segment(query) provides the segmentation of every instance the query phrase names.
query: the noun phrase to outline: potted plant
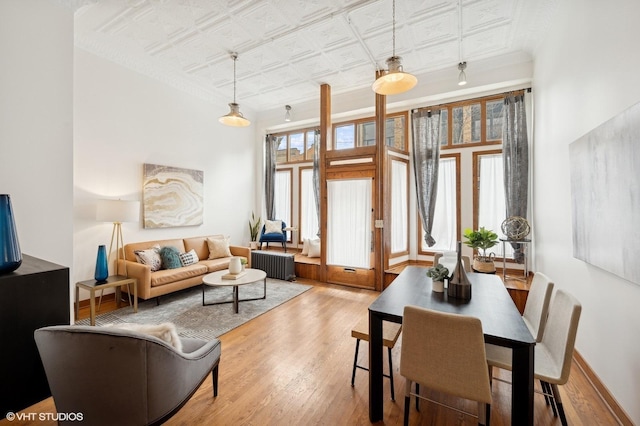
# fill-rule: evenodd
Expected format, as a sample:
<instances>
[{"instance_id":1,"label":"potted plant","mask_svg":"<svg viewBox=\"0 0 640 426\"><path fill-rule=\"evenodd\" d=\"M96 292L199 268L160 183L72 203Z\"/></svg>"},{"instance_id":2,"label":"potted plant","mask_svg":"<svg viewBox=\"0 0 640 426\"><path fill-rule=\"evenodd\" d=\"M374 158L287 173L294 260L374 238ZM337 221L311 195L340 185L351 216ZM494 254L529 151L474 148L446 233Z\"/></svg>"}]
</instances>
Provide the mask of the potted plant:
<instances>
[{"instance_id":1,"label":"potted plant","mask_svg":"<svg viewBox=\"0 0 640 426\"><path fill-rule=\"evenodd\" d=\"M258 236L262 222L260 217L255 218L255 214L256 213L252 212L251 219L249 222L250 236L251 240L250 245L251 249L257 249L257 242Z\"/></svg>"},{"instance_id":2,"label":"potted plant","mask_svg":"<svg viewBox=\"0 0 640 426\"><path fill-rule=\"evenodd\" d=\"M487 254L487 249L495 246L498 242L498 235L490 230L480 227L480 229L474 231L470 229L465 229L464 236L466 240L464 243L475 250L477 250L477 255L474 257L473 266L474 271L486 273L495 273L495 267L494 262L495 254L491 253Z\"/></svg>"},{"instance_id":3,"label":"potted plant","mask_svg":"<svg viewBox=\"0 0 640 426\"><path fill-rule=\"evenodd\" d=\"M240 262L241 260L242 270L244 271L246 267L246 266L248 263L247 259L243 257L241 257Z\"/></svg>"},{"instance_id":4,"label":"potted plant","mask_svg":"<svg viewBox=\"0 0 640 426\"><path fill-rule=\"evenodd\" d=\"M444 281L450 274L449 270L441 264L438 264L433 267L429 268L426 274L428 277L432 278L433 283L432 286L433 291L438 292L444 292Z\"/></svg>"}]
</instances>

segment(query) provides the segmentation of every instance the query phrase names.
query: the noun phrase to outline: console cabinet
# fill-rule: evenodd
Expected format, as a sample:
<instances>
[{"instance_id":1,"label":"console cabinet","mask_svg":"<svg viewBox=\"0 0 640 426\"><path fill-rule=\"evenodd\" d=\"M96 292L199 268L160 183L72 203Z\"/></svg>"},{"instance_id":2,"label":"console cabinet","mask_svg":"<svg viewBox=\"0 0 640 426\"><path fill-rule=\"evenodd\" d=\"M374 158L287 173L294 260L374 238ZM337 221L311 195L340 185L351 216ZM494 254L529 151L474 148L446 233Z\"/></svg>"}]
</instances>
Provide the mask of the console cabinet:
<instances>
[{"instance_id":1,"label":"console cabinet","mask_svg":"<svg viewBox=\"0 0 640 426\"><path fill-rule=\"evenodd\" d=\"M50 391L34 338L34 331L42 326L70 324L69 269L59 265L24 254L22 264L16 271L0 275L0 340L1 344L0 357L0 412L2 416L9 411L16 412L32 405L50 396Z\"/></svg>"}]
</instances>

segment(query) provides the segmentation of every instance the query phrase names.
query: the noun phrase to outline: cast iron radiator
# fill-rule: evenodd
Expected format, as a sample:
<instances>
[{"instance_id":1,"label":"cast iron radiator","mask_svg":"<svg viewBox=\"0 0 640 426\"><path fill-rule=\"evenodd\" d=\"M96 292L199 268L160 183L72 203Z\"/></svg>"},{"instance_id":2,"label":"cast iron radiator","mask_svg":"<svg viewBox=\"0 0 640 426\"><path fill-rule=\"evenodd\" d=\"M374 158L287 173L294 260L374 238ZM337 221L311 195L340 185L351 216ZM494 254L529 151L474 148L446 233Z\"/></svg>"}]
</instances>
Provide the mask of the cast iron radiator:
<instances>
[{"instance_id":1,"label":"cast iron radiator","mask_svg":"<svg viewBox=\"0 0 640 426\"><path fill-rule=\"evenodd\" d=\"M251 254L251 268L265 271L268 277L282 280L295 281L295 270L294 255L290 254L268 251L253 250Z\"/></svg>"}]
</instances>

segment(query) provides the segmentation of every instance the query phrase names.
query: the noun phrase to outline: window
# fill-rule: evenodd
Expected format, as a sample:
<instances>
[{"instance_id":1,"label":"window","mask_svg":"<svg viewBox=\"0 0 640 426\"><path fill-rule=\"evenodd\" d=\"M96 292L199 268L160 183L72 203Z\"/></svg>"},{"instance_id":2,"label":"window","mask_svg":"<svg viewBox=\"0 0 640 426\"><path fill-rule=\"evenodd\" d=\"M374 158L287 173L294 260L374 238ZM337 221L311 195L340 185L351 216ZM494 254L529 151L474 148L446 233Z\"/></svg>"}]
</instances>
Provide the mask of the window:
<instances>
[{"instance_id":1,"label":"window","mask_svg":"<svg viewBox=\"0 0 640 426\"><path fill-rule=\"evenodd\" d=\"M277 154L277 164L295 163L313 160L313 152L315 140L315 133L316 129L302 129L289 132L274 134L278 143Z\"/></svg>"},{"instance_id":2,"label":"window","mask_svg":"<svg viewBox=\"0 0 640 426\"><path fill-rule=\"evenodd\" d=\"M391 226L391 253L397 253L402 254L408 252L408 192L408 161L393 159L391 162L391 218L390 222Z\"/></svg>"},{"instance_id":3,"label":"window","mask_svg":"<svg viewBox=\"0 0 640 426\"><path fill-rule=\"evenodd\" d=\"M305 238L316 238L319 228L313 181L313 168L304 168L300 170L300 197L299 202L300 208L299 235L300 241L304 241Z\"/></svg>"},{"instance_id":4,"label":"window","mask_svg":"<svg viewBox=\"0 0 640 426\"><path fill-rule=\"evenodd\" d=\"M338 123L334 125L334 149L338 150L345 149L350 149L368 146L375 146L376 136L376 128L374 119L368 118L369 119L357 120L350 122ZM385 141L386 145L403 151L406 150L406 113L400 113L391 115L387 117L385 125Z\"/></svg>"},{"instance_id":5,"label":"window","mask_svg":"<svg viewBox=\"0 0 640 426\"><path fill-rule=\"evenodd\" d=\"M292 199L292 169L282 169L276 171L275 180L275 191L274 195L275 213L274 219L282 220L289 226L291 226L292 212L291 213Z\"/></svg>"}]
</instances>

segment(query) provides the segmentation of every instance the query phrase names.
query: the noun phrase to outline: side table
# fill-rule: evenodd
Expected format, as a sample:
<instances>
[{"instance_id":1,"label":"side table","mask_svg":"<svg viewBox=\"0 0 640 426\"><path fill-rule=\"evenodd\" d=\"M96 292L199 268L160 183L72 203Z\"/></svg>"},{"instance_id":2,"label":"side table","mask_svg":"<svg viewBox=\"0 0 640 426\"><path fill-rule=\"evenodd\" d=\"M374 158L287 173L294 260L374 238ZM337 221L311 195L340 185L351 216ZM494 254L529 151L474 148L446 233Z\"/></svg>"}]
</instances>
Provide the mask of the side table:
<instances>
[{"instance_id":1,"label":"side table","mask_svg":"<svg viewBox=\"0 0 640 426\"><path fill-rule=\"evenodd\" d=\"M78 320L79 304L79 290L82 288L90 292L90 325L95 326L96 309L95 302L95 295L97 291L109 288L115 288L116 294L116 299L117 307L120 307L121 301L121 286L126 285L129 287L129 294L131 289L131 284L133 284L133 294L134 298L133 303L133 310L137 313L138 304L137 299L137 279L118 275L114 275L107 278L106 282L102 283L98 283L95 279L82 281L76 283L75 308L75 319Z\"/></svg>"}]
</instances>

